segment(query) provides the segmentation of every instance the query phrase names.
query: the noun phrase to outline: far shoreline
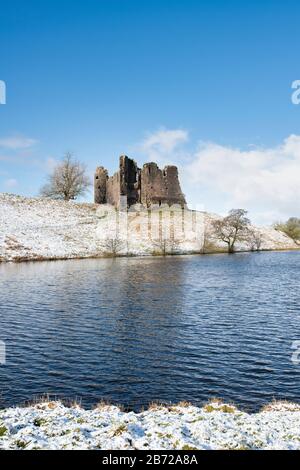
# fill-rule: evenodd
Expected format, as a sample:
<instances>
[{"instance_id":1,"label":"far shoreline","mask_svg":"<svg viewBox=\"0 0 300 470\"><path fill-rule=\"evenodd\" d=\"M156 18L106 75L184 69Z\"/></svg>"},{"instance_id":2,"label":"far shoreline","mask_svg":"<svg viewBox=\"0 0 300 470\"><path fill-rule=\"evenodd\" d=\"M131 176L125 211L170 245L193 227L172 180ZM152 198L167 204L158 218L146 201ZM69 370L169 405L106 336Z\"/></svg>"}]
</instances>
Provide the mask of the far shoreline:
<instances>
[{"instance_id":1,"label":"far shoreline","mask_svg":"<svg viewBox=\"0 0 300 470\"><path fill-rule=\"evenodd\" d=\"M90 260L127 259L133 258L136 259L149 259L153 258L158 259L182 257L210 256L221 255L226 255L230 257L233 257L240 254L249 254L272 253L294 253L300 251L300 247L296 248L285 248L253 250L240 250L230 254L228 251L214 251L202 253L169 253L164 255L160 254L135 254L123 255L123 254L112 256L107 255L91 256L67 257L51 257L25 258L9 260L4 260L0 259L0 265L30 263L63 261Z\"/></svg>"}]
</instances>

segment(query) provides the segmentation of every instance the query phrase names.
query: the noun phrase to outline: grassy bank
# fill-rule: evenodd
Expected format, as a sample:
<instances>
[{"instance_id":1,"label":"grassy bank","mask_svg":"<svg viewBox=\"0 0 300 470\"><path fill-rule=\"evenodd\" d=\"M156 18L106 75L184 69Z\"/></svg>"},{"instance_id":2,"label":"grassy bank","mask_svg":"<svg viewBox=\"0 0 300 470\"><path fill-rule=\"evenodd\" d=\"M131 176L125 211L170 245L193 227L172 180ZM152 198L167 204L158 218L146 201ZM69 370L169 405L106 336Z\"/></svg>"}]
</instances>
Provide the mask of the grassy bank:
<instances>
[{"instance_id":1,"label":"grassy bank","mask_svg":"<svg viewBox=\"0 0 300 470\"><path fill-rule=\"evenodd\" d=\"M264 407L259 413L249 414L238 410L234 405L213 401L200 408L184 403L169 406L153 405L141 413L125 412L117 406L101 404L92 410L85 410L77 405L67 407L60 402L46 401L29 406L12 408L0 411L0 449L7 449L138 449L181 449L185 450L200 449L300 449L300 405L283 402L276 402Z\"/></svg>"}]
</instances>

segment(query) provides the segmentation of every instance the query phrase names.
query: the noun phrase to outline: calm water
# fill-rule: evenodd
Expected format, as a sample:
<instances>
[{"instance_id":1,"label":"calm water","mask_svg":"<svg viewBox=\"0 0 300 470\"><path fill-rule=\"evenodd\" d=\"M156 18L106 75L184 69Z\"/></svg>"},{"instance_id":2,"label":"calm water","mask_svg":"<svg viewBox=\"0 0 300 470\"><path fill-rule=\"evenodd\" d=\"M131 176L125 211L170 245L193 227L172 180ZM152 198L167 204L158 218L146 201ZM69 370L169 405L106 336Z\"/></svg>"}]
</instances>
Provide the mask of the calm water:
<instances>
[{"instance_id":1,"label":"calm water","mask_svg":"<svg viewBox=\"0 0 300 470\"><path fill-rule=\"evenodd\" d=\"M300 339L300 298L299 281L300 253L260 253L251 254L156 258L142 259L89 260L0 265L0 340L5 341L7 348L7 366L0 366L0 394L1 406L19 404L38 395L49 393L59 397L72 398L78 397L87 408L104 398L137 409L153 401L177 402L185 399L199 405L211 397L221 397L239 404L243 409L255 410L274 397L300 401L300 367L291 362L291 342Z\"/></svg>"}]
</instances>

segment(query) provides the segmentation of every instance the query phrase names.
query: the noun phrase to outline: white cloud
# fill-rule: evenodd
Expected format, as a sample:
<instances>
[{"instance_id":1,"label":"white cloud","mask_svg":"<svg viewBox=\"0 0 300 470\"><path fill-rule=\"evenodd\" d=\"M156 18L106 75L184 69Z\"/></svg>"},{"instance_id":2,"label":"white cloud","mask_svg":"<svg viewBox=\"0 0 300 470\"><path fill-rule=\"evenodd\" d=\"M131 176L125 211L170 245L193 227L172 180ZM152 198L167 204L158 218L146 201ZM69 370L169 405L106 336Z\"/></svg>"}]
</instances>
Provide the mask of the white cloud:
<instances>
[{"instance_id":1,"label":"white cloud","mask_svg":"<svg viewBox=\"0 0 300 470\"><path fill-rule=\"evenodd\" d=\"M201 187L207 195L211 195L213 200L218 199L220 211L233 207L242 207L250 210L256 220L263 223L270 223L277 219L285 218L291 216L300 216L300 136L291 135L279 146L272 148L258 148L245 151L235 148L226 147L210 142L202 142L193 157L191 162L184 169L185 176L189 179L189 188L197 186L201 195ZM209 211L210 201L206 199L206 206ZM225 196L226 204L222 200Z\"/></svg>"},{"instance_id":2,"label":"white cloud","mask_svg":"<svg viewBox=\"0 0 300 470\"><path fill-rule=\"evenodd\" d=\"M11 136L4 138L0 139L0 147L5 149L14 150L27 149L35 145L38 142L34 139L22 136Z\"/></svg>"},{"instance_id":3,"label":"white cloud","mask_svg":"<svg viewBox=\"0 0 300 470\"><path fill-rule=\"evenodd\" d=\"M160 164L165 164L170 163L172 158L174 158L173 152L178 149L180 145L187 142L189 138L188 132L186 130L178 129L172 130L163 128L153 133L149 133L145 139L138 145L138 150L147 156L148 160L154 161Z\"/></svg>"},{"instance_id":4,"label":"white cloud","mask_svg":"<svg viewBox=\"0 0 300 470\"><path fill-rule=\"evenodd\" d=\"M8 179L5 181L4 182L4 186L7 188L12 188L17 186L18 185L18 181L17 180L12 178L13 179Z\"/></svg>"}]
</instances>

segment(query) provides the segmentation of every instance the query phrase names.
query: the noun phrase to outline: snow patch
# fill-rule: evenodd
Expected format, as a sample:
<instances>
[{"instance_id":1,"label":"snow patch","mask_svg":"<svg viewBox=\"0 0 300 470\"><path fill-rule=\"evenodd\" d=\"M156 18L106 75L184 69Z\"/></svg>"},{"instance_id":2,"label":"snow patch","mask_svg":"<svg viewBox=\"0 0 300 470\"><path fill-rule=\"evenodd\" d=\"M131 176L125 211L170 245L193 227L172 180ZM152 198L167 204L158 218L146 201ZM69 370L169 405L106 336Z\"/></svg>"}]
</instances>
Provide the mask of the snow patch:
<instances>
[{"instance_id":1,"label":"snow patch","mask_svg":"<svg viewBox=\"0 0 300 470\"><path fill-rule=\"evenodd\" d=\"M118 450L131 449L170 449L277 449L300 449L300 405L277 402L257 414L250 414L240 411L231 405L211 403L216 408L212 411L208 412L206 407L200 408L190 405L152 407L140 413L124 412L115 406L100 406L92 410L83 410L79 406L69 408L58 402L47 402L23 408L19 407L0 411L0 449L95 449Z\"/></svg>"}]
</instances>

